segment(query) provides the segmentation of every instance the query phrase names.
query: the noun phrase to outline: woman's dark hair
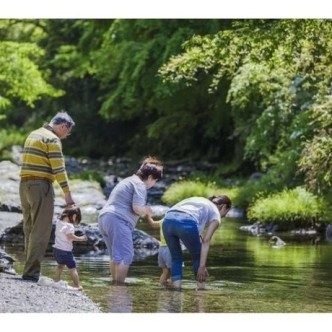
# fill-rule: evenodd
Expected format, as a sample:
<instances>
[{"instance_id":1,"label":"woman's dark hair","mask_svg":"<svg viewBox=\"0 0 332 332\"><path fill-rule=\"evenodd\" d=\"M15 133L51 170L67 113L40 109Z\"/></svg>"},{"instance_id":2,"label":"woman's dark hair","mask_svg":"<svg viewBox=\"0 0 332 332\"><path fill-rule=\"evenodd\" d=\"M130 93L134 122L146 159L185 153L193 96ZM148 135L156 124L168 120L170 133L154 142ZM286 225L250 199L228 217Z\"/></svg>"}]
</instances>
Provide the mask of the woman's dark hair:
<instances>
[{"instance_id":1,"label":"woman's dark hair","mask_svg":"<svg viewBox=\"0 0 332 332\"><path fill-rule=\"evenodd\" d=\"M227 208L231 208L232 207L232 203L230 199L227 195L220 195L218 196L213 196L209 197L210 202L211 201L215 204L219 206L222 205L226 205Z\"/></svg>"},{"instance_id":2,"label":"woman's dark hair","mask_svg":"<svg viewBox=\"0 0 332 332\"><path fill-rule=\"evenodd\" d=\"M141 178L142 180L146 180L151 174L154 179L160 180L162 177L163 168L163 164L162 161L155 157L153 157L149 156L144 159L139 169L135 174Z\"/></svg>"},{"instance_id":3,"label":"woman's dark hair","mask_svg":"<svg viewBox=\"0 0 332 332\"><path fill-rule=\"evenodd\" d=\"M135 174L141 178L141 180L146 180L151 175L153 178L154 179L160 180L162 177L162 167L158 166L157 166L154 164L147 163L140 167L140 169Z\"/></svg>"},{"instance_id":4,"label":"woman's dark hair","mask_svg":"<svg viewBox=\"0 0 332 332\"><path fill-rule=\"evenodd\" d=\"M81 215L81 211L79 207L68 207L70 208L65 208L60 217L60 220L62 220L66 217L68 217L70 222L70 223L74 224L73 215L76 215L76 222L78 225L81 221L82 216Z\"/></svg>"},{"instance_id":5,"label":"woman's dark hair","mask_svg":"<svg viewBox=\"0 0 332 332\"><path fill-rule=\"evenodd\" d=\"M147 157L142 161L142 165L141 166L143 166L145 164L149 163L154 164L158 166L163 166L163 162L159 159L157 157L149 156Z\"/></svg>"}]
</instances>

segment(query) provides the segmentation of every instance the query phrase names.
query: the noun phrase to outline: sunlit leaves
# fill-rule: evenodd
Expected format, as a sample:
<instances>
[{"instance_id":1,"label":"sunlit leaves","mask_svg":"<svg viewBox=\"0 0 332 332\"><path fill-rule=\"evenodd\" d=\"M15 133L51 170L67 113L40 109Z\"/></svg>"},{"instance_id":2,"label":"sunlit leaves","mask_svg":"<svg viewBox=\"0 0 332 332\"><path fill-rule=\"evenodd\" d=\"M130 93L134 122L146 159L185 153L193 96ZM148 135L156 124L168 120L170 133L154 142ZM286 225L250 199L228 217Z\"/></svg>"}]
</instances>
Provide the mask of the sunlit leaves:
<instances>
[{"instance_id":1,"label":"sunlit leaves","mask_svg":"<svg viewBox=\"0 0 332 332\"><path fill-rule=\"evenodd\" d=\"M243 20L235 21L232 29L222 31L212 36L196 36L184 44L183 53L173 57L159 70L165 81L178 82L184 80L193 85L200 70L206 73L210 80L210 86L207 92L216 92L222 79L228 78L231 83L228 92L227 101L231 104L236 133L245 143L245 157L251 159L263 170L273 167L282 170L281 164L287 165L289 173L296 177L303 173L312 189L315 183L325 187L330 185L331 179L329 155L332 155L332 145L323 138L330 135L331 123L331 107L321 107L321 103L325 103L325 97L331 95L332 69L332 20L299 20ZM297 172L300 166L301 172Z\"/></svg>"},{"instance_id":2,"label":"sunlit leaves","mask_svg":"<svg viewBox=\"0 0 332 332\"><path fill-rule=\"evenodd\" d=\"M320 199L303 188L297 187L291 190L287 189L279 193L273 194L263 199L259 199L251 205L248 211L248 219L252 221L257 220L264 223L272 222L276 223L283 223L288 222L301 223L309 225L313 221L321 220L325 218L324 202Z\"/></svg>"},{"instance_id":3,"label":"sunlit leaves","mask_svg":"<svg viewBox=\"0 0 332 332\"><path fill-rule=\"evenodd\" d=\"M41 71L38 66L38 60L43 54L43 52L37 45L29 43L19 43L7 41L2 41L0 44L0 80L1 92L0 107L4 108L9 107L13 99L18 99L24 101L28 106L33 107L36 100L40 99L42 95L47 94L45 95L57 96L61 95L61 91L55 89L49 84L45 80Z\"/></svg>"}]
</instances>

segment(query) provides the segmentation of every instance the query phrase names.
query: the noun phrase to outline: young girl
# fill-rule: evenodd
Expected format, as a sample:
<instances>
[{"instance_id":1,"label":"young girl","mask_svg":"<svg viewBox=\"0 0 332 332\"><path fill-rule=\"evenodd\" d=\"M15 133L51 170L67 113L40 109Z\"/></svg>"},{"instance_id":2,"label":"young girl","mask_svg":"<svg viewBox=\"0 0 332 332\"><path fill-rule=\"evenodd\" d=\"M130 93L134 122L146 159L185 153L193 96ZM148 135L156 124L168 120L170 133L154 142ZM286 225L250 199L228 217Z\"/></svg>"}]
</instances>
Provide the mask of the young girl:
<instances>
[{"instance_id":1,"label":"young girl","mask_svg":"<svg viewBox=\"0 0 332 332\"><path fill-rule=\"evenodd\" d=\"M78 273L76 267L76 263L72 252L73 246L73 241L87 241L87 235L79 236L75 235L74 225L78 225L81 220L81 210L77 207L68 207L70 208L65 208L56 224L55 237L55 243L53 246L53 251L54 257L58 264L55 275L54 280L55 283L60 283L61 275L65 266L67 266L75 288L81 290L82 288L80 284Z\"/></svg>"}]
</instances>

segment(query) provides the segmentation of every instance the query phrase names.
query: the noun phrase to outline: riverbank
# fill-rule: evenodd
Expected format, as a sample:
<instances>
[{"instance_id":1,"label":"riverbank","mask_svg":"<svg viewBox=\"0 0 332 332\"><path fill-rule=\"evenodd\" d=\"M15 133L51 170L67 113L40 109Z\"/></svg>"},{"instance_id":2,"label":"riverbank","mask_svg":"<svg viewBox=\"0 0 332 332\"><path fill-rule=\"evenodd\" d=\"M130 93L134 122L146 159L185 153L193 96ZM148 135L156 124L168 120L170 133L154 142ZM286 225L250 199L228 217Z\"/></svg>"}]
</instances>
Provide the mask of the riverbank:
<instances>
[{"instance_id":1,"label":"riverbank","mask_svg":"<svg viewBox=\"0 0 332 332\"><path fill-rule=\"evenodd\" d=\"M41 286L36 283L25 281L22 280L20 275L13 275L4 273L0 273L0 313L102 313L101 309L82 291L70 290L45 286Z\"/></svg>"}]
</instances>

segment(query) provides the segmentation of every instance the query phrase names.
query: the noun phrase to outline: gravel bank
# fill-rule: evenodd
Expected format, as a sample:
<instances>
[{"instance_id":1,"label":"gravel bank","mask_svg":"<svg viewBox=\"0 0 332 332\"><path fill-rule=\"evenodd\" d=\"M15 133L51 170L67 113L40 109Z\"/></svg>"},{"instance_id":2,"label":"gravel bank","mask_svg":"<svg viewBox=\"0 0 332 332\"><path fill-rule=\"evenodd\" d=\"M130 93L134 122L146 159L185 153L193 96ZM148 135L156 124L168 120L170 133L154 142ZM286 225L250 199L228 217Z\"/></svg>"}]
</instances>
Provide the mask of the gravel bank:
<instances>
[{"instance_id":1,"label":"gravel bank","mask_svg":"<svg viewBox=\"0 0 332 332\"><path fill-rule=\"evenodd\" d=\"M59 289L47 286L41 286L35 283L22 280L20 275L12 275L4 273L0 273L0 313L100 313L102 312L98 306L82 291L75 291L63 289Z\"/></svg>"}]
</instances>

